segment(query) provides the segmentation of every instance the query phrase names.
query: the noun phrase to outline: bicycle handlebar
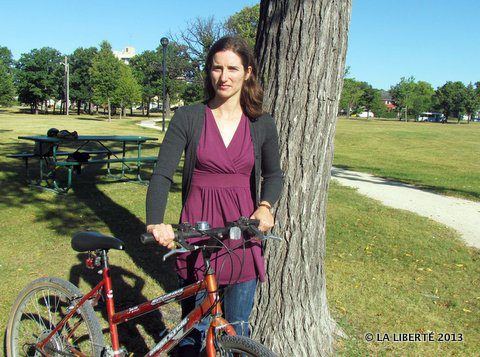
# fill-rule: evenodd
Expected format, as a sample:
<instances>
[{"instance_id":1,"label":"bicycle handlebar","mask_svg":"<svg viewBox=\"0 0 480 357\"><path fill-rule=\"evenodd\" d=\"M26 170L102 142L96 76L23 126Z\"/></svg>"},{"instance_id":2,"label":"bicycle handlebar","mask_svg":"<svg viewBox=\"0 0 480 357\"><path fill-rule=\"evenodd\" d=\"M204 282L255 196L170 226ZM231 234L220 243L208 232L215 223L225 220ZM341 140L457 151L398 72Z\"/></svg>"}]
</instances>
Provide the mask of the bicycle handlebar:
<instances>
[{"instance_id":1,"label":"bicycle handlebar","mask_svg":"<svg viewBox=\"0 0 480 357\"><path fill-rule=\"evenodd\" d=\"M180 224L171 226L178 231L176 231L174 240L180 247L179 249L175 249L165 255L164 260L170 255L178 253L182 253L199 249L201 246L192 245L186 242L184 239L200 237L214 237L222 239L226 238L225 236L232 238L234 234L236 239L240 238L241 233L246 232L248 235L253 236L260 240L274 239L281 240L281 238L270 235L264 235L258 228L259 220L253 219L249 219L245 217L241 217L236 221L227 223L225 227L209 228L203 229L198 227L194 227L187 223ZM152 244L157 242L152 233L145 233L141 235L140 240L142 244Z\"/></svg>"}]
</instances>

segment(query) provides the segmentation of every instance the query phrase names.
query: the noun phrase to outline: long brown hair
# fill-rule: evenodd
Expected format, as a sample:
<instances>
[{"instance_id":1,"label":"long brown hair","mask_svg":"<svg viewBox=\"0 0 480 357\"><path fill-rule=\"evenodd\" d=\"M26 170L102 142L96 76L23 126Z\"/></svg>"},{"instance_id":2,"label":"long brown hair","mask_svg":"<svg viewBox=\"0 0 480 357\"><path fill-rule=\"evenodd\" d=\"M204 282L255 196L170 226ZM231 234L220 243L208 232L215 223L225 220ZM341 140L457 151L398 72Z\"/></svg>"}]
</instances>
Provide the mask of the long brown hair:
<instances>
[{"instance_id":1,"label":"long brown hair","mask_svg":"<svg viewBox=\"0 0 480 357\"><path fill-rule=\"evenodd\" d=\"M251 119L256 119L264 113L263 108L263 91L257 79L257 68L252 50L245 41L241 37L233 36L227 36L221 38L213 44L209 51L206 59L204 88L207 102L211 100L215 97L215 91L212 84L210 74L214 55L221 51L230 50L240 57L245 70L250 66L252 70L249 78L244 81L241 92L240 100L240 104L245 115Z\"/></svg>"}]
</instances>

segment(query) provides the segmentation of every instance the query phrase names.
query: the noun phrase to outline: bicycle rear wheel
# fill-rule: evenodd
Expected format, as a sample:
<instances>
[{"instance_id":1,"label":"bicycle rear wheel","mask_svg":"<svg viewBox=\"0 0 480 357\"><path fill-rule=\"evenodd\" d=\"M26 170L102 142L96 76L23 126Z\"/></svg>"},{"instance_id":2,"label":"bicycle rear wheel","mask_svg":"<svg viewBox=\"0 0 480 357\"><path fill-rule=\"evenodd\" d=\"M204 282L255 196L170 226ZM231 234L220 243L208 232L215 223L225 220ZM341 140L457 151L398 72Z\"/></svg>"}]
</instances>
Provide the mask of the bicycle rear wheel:
<instances>
[{"instance_id":1,"label":"bicycle rear wheel","mask_svg":"<svg viewBox=\"0 0 480 357\"><path fill-rule=\"evenodd\" d=\"M29 284L19 295L12 308L9 318L6 334L6 349L8 357L27 356L44 356L43 352L37 350L36 345L48 336L62 319L68 314L75 304L74 300L83 296L80 290L70 282L52 277L38 279ZM91 305L87 301L46 344L44 350L49 356L74 356L79 355L100 356L104 348L103 337L100 325Z\"/></svg>"},{"instance_id":2,"label":"bicycle rear wheel","mask_svg":"<svg viewBox=\"0 0 480 357\"><path fill-rule=\"evenodd\" d=\"M277 355L263 345L249 338L242 336L225 335L221 335L216 337L217 356L241 356L264 357L277 357Z\"/></svg>"}]
</instances>

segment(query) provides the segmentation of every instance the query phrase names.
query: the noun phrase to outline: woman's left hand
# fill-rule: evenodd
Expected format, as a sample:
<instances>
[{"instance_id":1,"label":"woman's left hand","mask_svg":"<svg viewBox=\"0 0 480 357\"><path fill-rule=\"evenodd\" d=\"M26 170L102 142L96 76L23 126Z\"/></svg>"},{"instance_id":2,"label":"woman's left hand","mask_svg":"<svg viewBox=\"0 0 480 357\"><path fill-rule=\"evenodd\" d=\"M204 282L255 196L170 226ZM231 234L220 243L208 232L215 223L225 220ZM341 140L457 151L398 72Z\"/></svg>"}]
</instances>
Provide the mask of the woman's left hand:
<instances>
[{"instance_id":1,"label":"woman's left hand","mask_svg":"<svg viewBox=\"0 0 480 357\"><path fill-rule=\"evenodd\" d=\"M268 208L264 206L259 206L251 216L250 219L256 219L260 221L259 226L260 227L258 227L260 231L265 232L271 229L274 225L274 219L272 214Z\"/></svg>"}]
</instances>

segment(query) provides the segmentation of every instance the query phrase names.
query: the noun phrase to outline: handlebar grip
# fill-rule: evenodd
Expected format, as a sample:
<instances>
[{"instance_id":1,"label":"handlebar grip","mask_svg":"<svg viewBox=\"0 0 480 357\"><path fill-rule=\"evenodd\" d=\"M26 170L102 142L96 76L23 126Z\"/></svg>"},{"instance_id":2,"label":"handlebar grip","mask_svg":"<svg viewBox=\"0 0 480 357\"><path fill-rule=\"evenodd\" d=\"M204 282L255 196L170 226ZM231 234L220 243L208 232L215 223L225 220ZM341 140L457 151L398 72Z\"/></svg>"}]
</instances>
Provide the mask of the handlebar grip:
<instances>
[{"instance_id":1,"label":"handlebar grip","mask_svg":"<svg viewBox=\"0 0 480 357\"><path fill-rule=\"evenodd\" d=\"M151 244L156 243L156 241L153 235L154 234L148 233L144 233L140 236L140 240L142 244L147 245Z\"/></svg>"},{"instance_id":2,"label":"handlebar grip","mask_svg":"<svg viewBox=\"0 0 480 357\"><path fill-rule=\"evenodd\" d=\"M190 244L189 246L184 240L185 238L200 237L202 236L202 234L198 232L177 232L179 231L175 232L175 241L180 243L182 246L190 248ZM149 245L157 243L157 242L152 233L143 233L140 237L140 242L145 245Z\"/></svg>"},{"instance_id":3,"label":"handlebar grip","mask_svg":"<svg viewBox=\"0 0 480 357\"><path fill-rule=\"evenodd\" d=\"M249 219L249 224L251 225L255 225L253 226L258 227L260 223L260 220L256 219Z\"/></svg>"}]
</instances>

